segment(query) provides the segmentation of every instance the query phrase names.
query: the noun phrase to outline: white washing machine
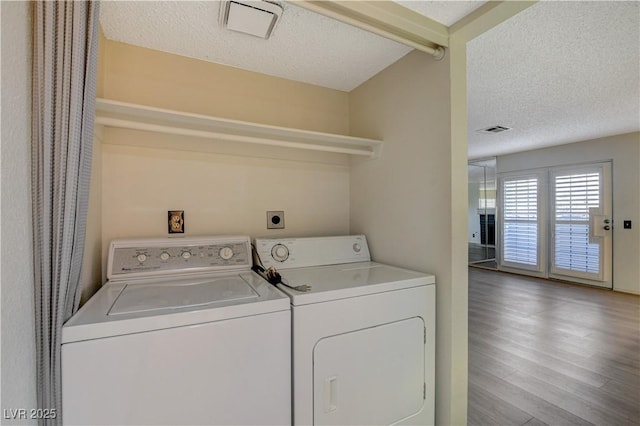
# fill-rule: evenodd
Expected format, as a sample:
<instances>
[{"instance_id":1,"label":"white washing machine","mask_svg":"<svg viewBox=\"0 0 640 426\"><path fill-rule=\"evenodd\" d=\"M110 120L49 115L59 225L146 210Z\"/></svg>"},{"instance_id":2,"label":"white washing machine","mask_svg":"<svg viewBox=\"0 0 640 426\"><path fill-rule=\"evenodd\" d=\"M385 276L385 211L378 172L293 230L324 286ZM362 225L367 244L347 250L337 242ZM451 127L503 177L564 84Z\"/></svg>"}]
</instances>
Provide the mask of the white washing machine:
<instances>
[{"instance_id":1,"label":"white washing machine","mask_svg":"<svg viewBox=\"0 0 640 426\"><path fill-rule=\"evenodd\" d=\"M232 425L271 424L285 425L291 423L290 322L289 298L251 271L251 250L249 237L202 237L194 238L115 241L111 243L108 260L108 282L64 325L62 333L62 362L63 420L65 424L155 425L218 424Z\"/></svg>"},{"instance_id":2,"label":"white washing machine","mask_svg":"<svg viewBox=\"0 0 640 426\"><path fill-rule=\"evenodd\" d=\"M297 425L376 425L409 424L432 425L434 421L435 327L435 280L434 276L369 261L370 255L365 237L361 235L348 237L256 239L256 248L265 267L273 266L280 272L283 282L293 287L309 285L311 289L306 292L297 291L279 284L279 288L289 295L292 307L293 423Z\"/></svg>"}]
</instances>

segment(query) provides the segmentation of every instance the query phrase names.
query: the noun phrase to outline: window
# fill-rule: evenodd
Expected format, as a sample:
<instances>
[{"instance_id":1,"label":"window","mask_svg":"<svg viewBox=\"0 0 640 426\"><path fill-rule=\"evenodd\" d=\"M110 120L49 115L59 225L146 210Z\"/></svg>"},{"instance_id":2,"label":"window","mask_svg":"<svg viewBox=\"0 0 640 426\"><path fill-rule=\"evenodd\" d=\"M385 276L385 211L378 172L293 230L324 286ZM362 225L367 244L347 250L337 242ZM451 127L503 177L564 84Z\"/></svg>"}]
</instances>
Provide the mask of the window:
<instances>
[{"instance_id":1,"label":"window","mask_svg":"<svg viewBox=\"0 0 640 426\"><path fill-rule=\"evenodd\" d=\"M503 263L508 263L538 267L538 235L539 231L538 218L538 176L530 176L526 177L515 177L502 179L502 257Z\"/></svg>"}]
</instances>

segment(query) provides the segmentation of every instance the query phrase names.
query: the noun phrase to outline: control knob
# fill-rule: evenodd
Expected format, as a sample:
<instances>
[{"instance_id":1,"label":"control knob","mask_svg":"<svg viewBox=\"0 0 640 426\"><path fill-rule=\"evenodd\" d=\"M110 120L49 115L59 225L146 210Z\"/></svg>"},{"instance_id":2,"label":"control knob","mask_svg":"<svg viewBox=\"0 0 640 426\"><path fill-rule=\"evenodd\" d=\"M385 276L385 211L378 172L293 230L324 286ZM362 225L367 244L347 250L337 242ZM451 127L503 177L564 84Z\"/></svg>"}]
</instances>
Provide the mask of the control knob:
<instances>
[{"instance_id":1,"label":"control knob","mask_svg":"<svg viewBox=\"0 0 640 426\"><path fill-rule=\"evenodd\" d=\"M222 247L219 252L219 256L224 260L230 260L234 255L234 254L233 250L229 247Z\"/></svg>"},{"instance_id":2,"label":"control knob","mask_svg":"<svg viewBox=\"0 0 640 426\"><path fill-rule=\"evenodd\" d=\"M145 262L147 258L148 257L144 254L140 254L137 256L137 260L141 263Z\"/></svg>"},{"instance_id":3,"label":"control knob","mask_svg":"<svg viewBox=\"0 0 640 426\"><path fill-rule=\"evenodd\" d=\"M289 251L287 247L285 245L281 244L275 244L277 245L273 246L271 252L272 256L276 261L283 262L287 260L289 256Z\"/></svg>"},{"instance_id":4,"label":"control knob","mask_svg":"<svg viewBox=\"0 0 640 426\"><path fill-rule=\"evenodd\" d=\"M359 253L361 251L361 247L359 243L354 243L352 247L353 247L353 250L357 253Z\"/></svg>"},{"instance_id":5,"label":"control knob","mask_svg":"<svg viewBox=\"0 0 640 426\"><path fill-rule=\"evenodd\" d=\"M187 251L183 251L181 255L183 259L187 260L188 259L191 257L191 252Z\"/></svg>"},{"instance_id":6,"label":"control knob","mask_svg":"<svg viewBox=\"0 0 640 426\"><path fill-rule=\"evenodd\" d=\"M164 261L168 260L170 256L168 252L162 252L160 255L160 259Z\"/></svg>"}]
</instances>

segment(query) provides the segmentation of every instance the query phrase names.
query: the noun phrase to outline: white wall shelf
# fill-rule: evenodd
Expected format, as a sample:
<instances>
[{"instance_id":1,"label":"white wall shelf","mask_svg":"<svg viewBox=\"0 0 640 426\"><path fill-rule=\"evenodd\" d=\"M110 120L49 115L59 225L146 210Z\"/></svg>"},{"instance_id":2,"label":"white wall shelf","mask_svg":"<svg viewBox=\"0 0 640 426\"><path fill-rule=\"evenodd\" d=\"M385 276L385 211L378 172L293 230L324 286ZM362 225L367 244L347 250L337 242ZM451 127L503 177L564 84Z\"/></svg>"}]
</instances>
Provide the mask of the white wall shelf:
<instances>
[{"instance_id":1,"label":"white wall shelf","mask_svg":"<svg viewBox=\"0 0 640 426\"><path fill-rule=\"evenodd\" d=\"M100 98L97 98L95 124L104 126L146 131L226 141L337 153L374 158L379 157L383 142L378 140L334 134L274 126L227 119L133 104Z\"/></svg>"}]
</instances>

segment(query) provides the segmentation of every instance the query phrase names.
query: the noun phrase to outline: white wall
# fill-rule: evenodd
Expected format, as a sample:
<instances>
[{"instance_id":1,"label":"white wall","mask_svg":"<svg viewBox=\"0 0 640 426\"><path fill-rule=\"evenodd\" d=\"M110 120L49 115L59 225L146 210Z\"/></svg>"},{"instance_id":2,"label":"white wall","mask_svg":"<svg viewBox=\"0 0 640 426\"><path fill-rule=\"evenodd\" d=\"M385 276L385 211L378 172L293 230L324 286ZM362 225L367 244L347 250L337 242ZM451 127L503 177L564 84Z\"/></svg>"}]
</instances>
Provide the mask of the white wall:
<instances>
[{"instance_id":1,"label":"white wall","mask_svg":"<svg viewBox=\"0 0 640 426\"><path fill-rule=\"evenodd\" d=\"M613 165L613 217L614 221L613 238L613 288L617 291L640 294L640 271L638 267L640 256L640 163L638 159L640 155L640 133L632 133L520 153L497 157L497 173L548 167L611 160ZM629 230L622 228L623 220L632 220L633 228Z\"/></svg>"},{"instance_id":2,"label":"white wall","mask_svg":"<svg viewBox=\"0 0 640 426\"><path fill-rule=\"evenodd\" d=\"M1 119L1 172L2 192L1 220L1 299L1 389L2 409L36 408L36 372L34 324L34 295L32 245L30 168L30 142L31 62L29 53L31 49L31 4L27 2L12 2L2 1L0 6L1 22L1 86L2 90ZM25 424L24 420L16 423Z\"/></svg>"},{"instance_id":3,"label":"white wall","mask_svg":"<svg viewBox=\"0 0 640 426\"><path fill-rule=\"evenodd\" d=\"M457 237L464 244L466 240L465 224L466 208L462 207L460 218L463 222L454 225L452 209L452 156L450 110L449 57L437 62L427 54L413 51L350 93L351 131L353 135L383 139L385 143L380 160L352 162L351 179L351 233L366 233L374 260L435 274L437 283L436 420L438 424L460 424L466 422L466 325L467 311L465 298L459 305L452 289L466 286L466 282L454 282L453 242ZM463 190L460 204L466 206L466 194ZM454 226L462 232L454 237ZM457 320L462 324L462 329L455 329ZM454 351L458 344L462 345L460 350ZM460 165L465 168L466 157ZM466 258L463 266L466 277Z\"/></svg>"}]
</instances>

